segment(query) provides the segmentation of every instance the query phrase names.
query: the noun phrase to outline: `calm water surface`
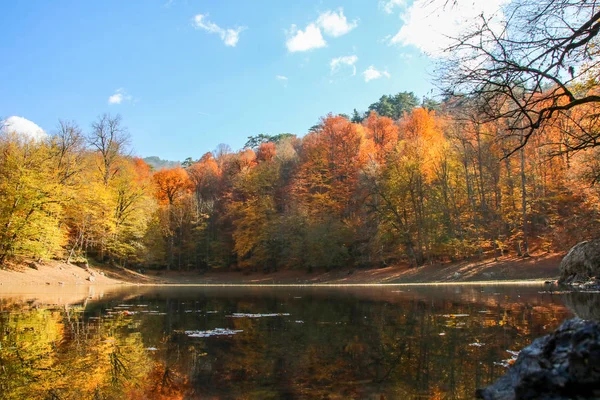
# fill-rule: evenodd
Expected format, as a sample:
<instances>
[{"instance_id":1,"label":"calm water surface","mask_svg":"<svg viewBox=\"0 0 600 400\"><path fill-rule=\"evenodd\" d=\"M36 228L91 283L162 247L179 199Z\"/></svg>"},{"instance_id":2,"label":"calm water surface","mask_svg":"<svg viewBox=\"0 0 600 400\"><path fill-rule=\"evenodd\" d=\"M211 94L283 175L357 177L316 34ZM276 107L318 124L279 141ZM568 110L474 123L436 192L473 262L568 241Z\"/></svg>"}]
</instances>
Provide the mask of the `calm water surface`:
<instances>
[{"instance_id":1,"label":"calm water surface","mask_svg":"<svg viewBox=\"0 0 600 400\"><path fill-rule=\"evenodd\" d=\"M554 329L564 320L598 300L546 293L541 286L431 286L425 287L380 287L312 288L266 287L244 288L207 287L131 288L87 293L79 299L65 286L59 294L0 294L0 399L426 399L471 399L476 388L488 384L503 373L514 352L529 344L533 339Z\"/></svg>"}]
</instances>

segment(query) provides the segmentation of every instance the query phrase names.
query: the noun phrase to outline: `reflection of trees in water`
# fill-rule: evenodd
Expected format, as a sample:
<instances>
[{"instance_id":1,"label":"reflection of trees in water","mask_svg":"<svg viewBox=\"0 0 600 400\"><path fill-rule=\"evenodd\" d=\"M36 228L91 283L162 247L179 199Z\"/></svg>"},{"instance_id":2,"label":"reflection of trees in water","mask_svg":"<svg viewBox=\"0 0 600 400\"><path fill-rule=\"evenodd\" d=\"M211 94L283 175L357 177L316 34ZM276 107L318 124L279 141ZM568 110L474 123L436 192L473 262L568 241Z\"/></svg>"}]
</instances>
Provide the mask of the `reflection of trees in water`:
<instances>
[{"instance_id":1,"label":"reflection of trees in water","mask_svg":"<svg viewBox=\"0 0 600 400\"><path fill-rule=\"evenodd\" d=\"M559 324L566 315L564 308L547 300L520 300L512 295L476 295L479 290L450 296L405 294L368 296L334 296L306 293L296 300L288 293L255 295L241 294L214 296L210 293L187 297L175 294L127 300L144 303L150 309L166 314L106 315L107 303L88 304L85 315L78 308L50 309L21 308L19 312L0 312L0 387L2 398L111 399L127 398L148 399L241 398L251 399L341 398L471 398L475 389L492 381L506 370L493 363L509 357L507 349L519 350L536 337ZM236 336L193 339L182 333L187 329L210 330L217 327L230 328L244 331ZM292 316L256 319L223 317L234 312L287 312ZM156 347L158 351L148 352L147 347ZM120 303L111 299L112 306Z\"/></svg>"},{"instance_id":2,"label":"reflection of trees in water","mask_svg":"<svg viewBox=\"0 0 600 400\"><path fill-rule=\"evenodd\" d=\"M349 301L304 301L296 308L291 304L286 304L286 312L306 316L304 325L282 319L268 320L235 320L235 329L243 329L245 333L231 338L208 339L207 356L195 371L192 384L213 395L228 393L266 398L294 398L327 396L331 398L363 398L382 394L391 398L428 398L439 392L448 398L470 398L476 388L492 381L506 370L494 363L509 357L506 349L521 349L546 328L557 325L565 316L564 308L556 305L535 305L497 300L495 308L484 314L480 303L457 304L450 301L428 302L424 300L405 301L401 305L353 299ZM469 314L469 317L444 317L445 314ZM262 309L258 300L252 308ZM469 344L486 343L480 347Z\"/></svg>"},{"instance_id":3,"label":"reflection of trees in water","mask_svg":"<svg viewBox=\"0 0 600 400\"><path fill-rule=\"evenodd\" d=\"M23 308L17 313L0 313L0 389L3 399L47 398L52 399L115 399L126 398L138 391L143 378L148 372L148 361L139 333L131 332L129 319L121 317L83 321L80 309L70 309Z\"/></svg>"},{"instance_id":4,"label":"reflection of trees in water","mask_svg":"<svg viewBox=\"0 0 600 400\"><path fill-rule=\"evenodd\" d=\"M587 319L600 321L600 293L580 292L572 292L570 293L564 293L560 295L560 297L564 304L577 316L583 319Z\"/></svg>"}]
</instances>

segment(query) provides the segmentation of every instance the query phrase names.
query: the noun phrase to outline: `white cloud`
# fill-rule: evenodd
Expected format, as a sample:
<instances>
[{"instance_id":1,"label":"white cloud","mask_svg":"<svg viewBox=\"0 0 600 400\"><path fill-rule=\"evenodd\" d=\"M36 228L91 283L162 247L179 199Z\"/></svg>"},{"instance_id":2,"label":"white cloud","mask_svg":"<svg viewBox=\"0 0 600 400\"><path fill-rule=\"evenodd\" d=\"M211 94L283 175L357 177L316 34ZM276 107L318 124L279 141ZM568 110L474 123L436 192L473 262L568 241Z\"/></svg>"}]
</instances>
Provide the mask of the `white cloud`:
<instances>
[{"instance_id":1,"label":"white cloud","mask_svg":"<svg viewBox=\"0 0 600 400\"><path fill-rule=\"evenodd\" d=\"M406 2L405 0L380 0L379 3L379 8L383 10L384 12L388 14L392 14L394 10L394 8L404 6Z\"/></svg>"},{"instance_id":2,"label":"white cloud","mask_svg":"<svg viewBox=\"0 0 600 400\"><path fill-rule=\"evenodd\" d=\"M225 29L220 27L216 24L212 22L207 19L208 14L197 14L193 19L193 24L196 29L200 29L205 31L209 33L214 33L219 35L226 46L235 47L239 40L239 36L241 32L248 28L244 26L235 28L236 29L228 28Z\"/></svg>"},{"instance_id":3,"label":"white cloud","mask_svg":"<svg viewBox=\"0 0 600 400\"><path fill-rule=\"evenodd\" d=\"M121 103L123 100L123 96L121 93L117 93L115 94L110 96L108 100L108 103L111 104L121 104Z\"/></svg>"},{"instance_id":4,"label":"white cloud","mask_svg":"<svg viewBox=\"0 0 600 400\"><path fill-rule=\"evenodd\" d=\"M286 87L287 89L288 77L281 75L276 75L275 77L277 81L281 82L281 83L285 89Z\"/></svg>"},{"instance_id":5,"label":"white cloud","mask_svg":"<svg viewBox=\"0 0 600 400\"><path fill-rule=\"evenodd\" d=\"M487 18L491 18L492 28L497 25L504 15L499 9L511 0L458 0L451 2L444 0L416 0L403 14L402 17L404 24L397 33L389 41L389 45L413 45L429 55L436 57L443 57L443 50L454 43L454 39L464 32L474 29L478 22L478 17L482 14Z\"/></svg>"},{"instance_id":6,"label":"white cloud","mask_svg":"<svg viewBox=\"0 0 600 400\"><path fill-rule=\"evenodd\" d=\"M15 133L38 141L42 140L48 136L46 132L43 129L33 122L25 118L17 116L11 116L5 120L0 122L0 132L5 133Z\"/></svg>"},{"instance_id":7,"label":"white cloud","mask_svg":"<svg viewBox=\"0 0 600 400\"><path fill-rule=\"evenodd\" d=\"M327 46L327 43L323 37L323 33L334 38L347 34L358 25L358 20L349 22L343 13L343 9L341 7L336 11L329 10L320 14L316 21L309 23L304 30L298 29L296 25L292 25L289 31L286 32L288 37L286 43L287 48L289 52L295 52L306 51Z\"/></svg>"},{"instance_id":8,"label":"white cloud","mask_svg":"<svg viewBox=\"0 0 600 400\"><path fill-rule=\"evenodd\" d=\"M235 47L237 44L239 40L239 35L242 31L246 29L245 27L239 27L235 29L227 29L225 33L224 42L226 46Z\"/></svg>"},{"instance_id":9,"label":"white cloud","mask_svg":"<svg viewBox=\"0 0 600 400\"><path fill-rule=\"evenodd\" d=\"M319 15L319 16L316 22L318 26L320 26L327 35L334 37L338 37L346 34L358 26L358 20L355 20L349 23L346 17L343 13L343 9L339 8L337 12L335 11L327 11Z\"/></svg>"},{"instance_id":10,"label":"white cloud","mask_svg":"<svg viewBox=\"0 0 600 400\"><path fill-rule=\"evenodd\" d=\"M286 45L289 52L294 52L305 51L313 49L325 47L326 43L322 36L320 28L313 23L310 23L304 31L297 29L296 25L292 25Z\"/></svg>"},{"instance_id":11,"label":"white cloud","mask_svg":"<svg viewBox=\"0 0 600 400\"><path fill-rule=\"evenodd\" d=\"M194 26L198 29L202 29L210 33L220 33L218 34L224 33L224 30L214 23L213 23L206 19L207 15L199 14L194 17Z\"/></svg>"},{"instance_id":12,"label":"white cloud","mask_svg":"<svg viewBox=\"0 0 600 400\"><path fill-rule=\"evenodd\" d=\"M363 73L364 78L366 83L367 82L384 77L389 78L387 79L391 78L391 75L386 71L381 71L377 70L374 66L369 66Z\"/></svg>"},{"instance_id":13,"label":"white cloud","mask_svg":"<svg viewBox=\"0 0 600 400\"><path fill-rule=\"evenodd\" d=\"M352 76L356 75L356 68L355 64L358 60L358 58L355 54L351 56L345 56L333 58L330 63L331 73L333 74L337 72L343 66L351 66L353 70Z\"/></svg>"},{"instance_id":14,"label":"white cloud","mask_svg":"<svg viewBox=\"0 0 600 400\"><path fill-rule=\"evenodd\" d=\"M108 100L108 104L120 104L127 101L130 101L134 98L126 92L123 88L118 88L113 95L109 96Z\"/></svg>"}]
</instances>

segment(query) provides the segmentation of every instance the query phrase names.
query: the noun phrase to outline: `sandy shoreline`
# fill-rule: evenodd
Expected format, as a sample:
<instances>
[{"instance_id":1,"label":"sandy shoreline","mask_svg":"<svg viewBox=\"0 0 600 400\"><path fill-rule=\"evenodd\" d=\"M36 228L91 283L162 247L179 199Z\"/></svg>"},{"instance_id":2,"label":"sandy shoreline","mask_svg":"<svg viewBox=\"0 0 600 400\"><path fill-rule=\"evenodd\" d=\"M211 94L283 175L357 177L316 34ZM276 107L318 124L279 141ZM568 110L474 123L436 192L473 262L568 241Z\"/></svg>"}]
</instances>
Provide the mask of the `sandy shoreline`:
<instances>
[{"instance_id":1,"label":"sandy shoreline","mask_svg":"<svg viewBox=\"0 0 600 400\"><path fill-rule=\"evenodd\" d=\"M158 288L208 288L212 287L233 288L357 288L439 286L463 285L468 286L489 286L512 285L543 286L545 282L557 278L561 255L553 254L524 260L507 257L498 261L488 260L437 265L429 265L418 268L409 268L405 266L397 266L375 269L350 269L309 273L302 270L288 270L265 274L261 272L250 273L237 271L212 271L205 273L168 271L149 271L143 274L131 270L101 266L93 266L88 269L78 266L55 261L26 265L0 270L0 309L4 301L10 303L14 301L34 304L69 307L78 304L86 304L89 300L106 299L112 296L128 296L137 293Z\"/></svg>"},{"instance_id":2,"label":"sandy shoreline","mask_svg":"<svg viewBox=\"0 0 600 400\"><path fill-rule=\"evenodd\" d=\"M469 285L508 284L542 284L546 281L555 279L558 274L558 267L562 254L549 254L527 259L505 257L497 261L492 260L470 261L437 265L429 265L418 268L409 268L405 266L394 266L376 269L347 269L309 273L302 270L288 270L269 273L256 272L252 273L236 271L212 271L205 273L168 271L149 271L143 274L131 270L101 266L95 266L88 269L78 266L55 261L16 267L0 270L0 293L11 292L18 288L47 286L51 287L72 286L126 286L131 285L154 286L358 286L395 285L444 285L465 284Z\"/></svg>"},{"instance_id":3,"label":"sandy shoreline","mask_svg":"<svg viewBox=\"0 0 600 400\"><path fill-rule=\"evenodd\" d=\"M323 283L291 284L276 283L272 284L268 283L264 284L230 283L165 283L143 284L131 284L136 286L151 287L388 287L417 286L453 286L457 285L466 286L478 286L515 285L533 285L531 286L544 285L548 280L498 280L496 281L464 281L442 282L428 282L406 283Z\"/></svg>"}]
</instances>

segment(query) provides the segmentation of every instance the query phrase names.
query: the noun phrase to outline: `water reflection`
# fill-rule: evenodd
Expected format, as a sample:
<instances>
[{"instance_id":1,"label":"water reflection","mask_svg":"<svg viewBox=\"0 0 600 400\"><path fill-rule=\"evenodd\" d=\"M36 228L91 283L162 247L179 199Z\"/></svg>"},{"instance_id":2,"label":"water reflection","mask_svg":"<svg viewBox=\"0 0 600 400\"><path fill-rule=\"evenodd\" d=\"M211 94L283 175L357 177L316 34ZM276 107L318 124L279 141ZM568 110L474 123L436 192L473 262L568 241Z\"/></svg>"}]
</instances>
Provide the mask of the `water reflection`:
<instances>
[{"instance_id":1,"label":"water reflection","mask_svg":"<svg viewBox=\"0 0 600 400\"><path fill-rule=\"evenodd\" d=\"M302 399L377 399L472 398L475 388L489 383L506 371L502 361L512 358L508 350L517 350L559 325L562 320L572 315L559 296L540 292L540 287L506 286L434 287L314 288L132 288L88 296L77 305L47 306L42 300L28 301L11 296L0 299L0 399L38 398L47 399ZM574 311L579 299L571 295L567 300ZM587 303L599 299L585 297Z\"/></svg>"}]
</instances>

